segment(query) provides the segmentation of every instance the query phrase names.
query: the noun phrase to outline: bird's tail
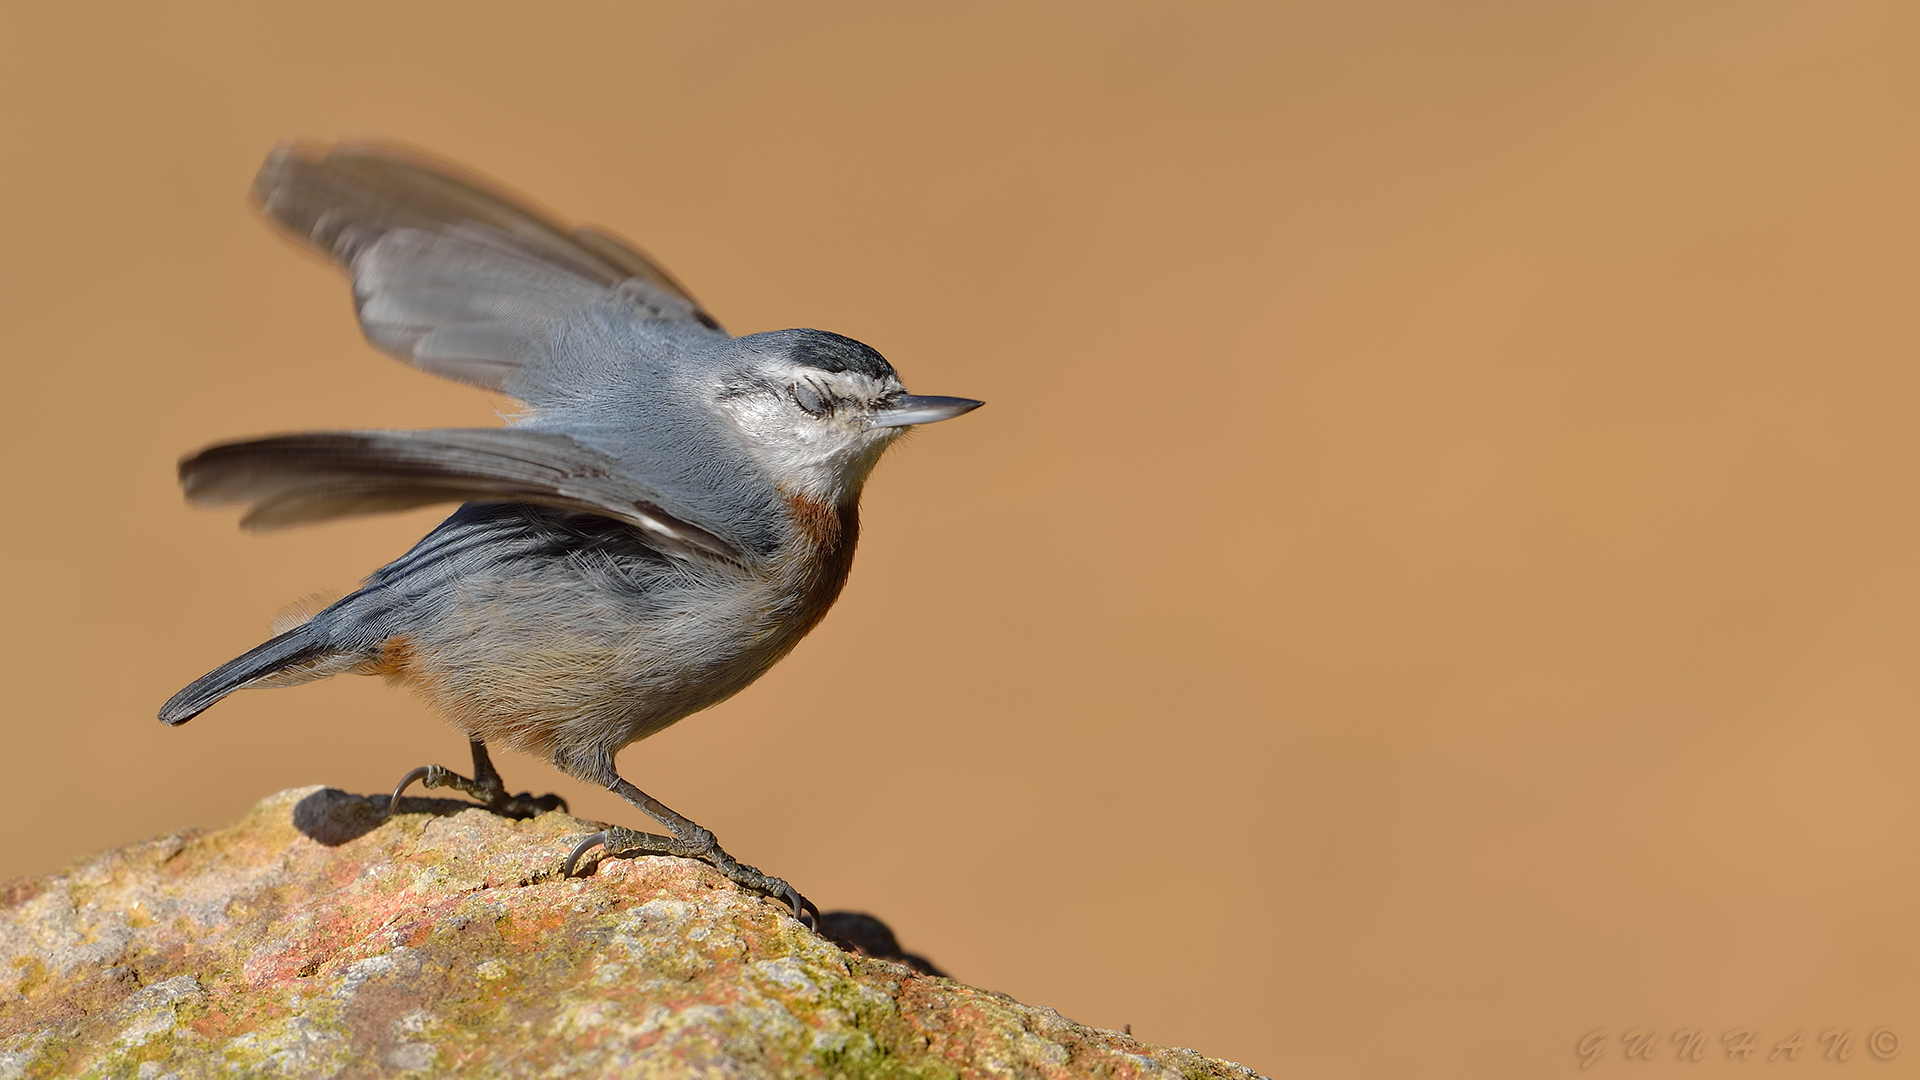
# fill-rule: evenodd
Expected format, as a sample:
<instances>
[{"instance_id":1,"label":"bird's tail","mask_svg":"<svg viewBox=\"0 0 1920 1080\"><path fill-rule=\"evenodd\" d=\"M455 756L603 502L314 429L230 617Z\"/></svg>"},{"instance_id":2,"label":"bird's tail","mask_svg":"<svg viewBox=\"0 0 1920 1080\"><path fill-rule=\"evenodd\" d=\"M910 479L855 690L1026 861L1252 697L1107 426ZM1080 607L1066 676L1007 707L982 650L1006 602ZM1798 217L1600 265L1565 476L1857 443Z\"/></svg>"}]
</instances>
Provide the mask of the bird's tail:
<instances>
[{"instance_id":1,"label":"bird's tail","mask_svg":"<svg viewBox=\"0 0 1920 1080\"><path fill-rule=\"evenodd\" d=\"M197 679L169 699L159 712L159 719L169 725L183 724L234 691L255 684L291 669L312 666L333 652L318 629L310 622L282 633Z\"/></svg>"}]
</instances>

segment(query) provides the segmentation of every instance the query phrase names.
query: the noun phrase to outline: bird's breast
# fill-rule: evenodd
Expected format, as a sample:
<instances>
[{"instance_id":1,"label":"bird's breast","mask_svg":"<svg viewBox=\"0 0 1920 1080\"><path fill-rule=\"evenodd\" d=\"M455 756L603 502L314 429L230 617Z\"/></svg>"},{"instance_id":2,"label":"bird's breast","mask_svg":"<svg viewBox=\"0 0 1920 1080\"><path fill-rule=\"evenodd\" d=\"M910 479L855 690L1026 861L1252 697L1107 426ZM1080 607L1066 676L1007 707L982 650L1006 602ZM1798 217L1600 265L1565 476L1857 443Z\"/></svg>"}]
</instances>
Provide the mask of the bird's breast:
<instances>
[{"instance_id":1,"label":"bird's breast","mask_svg":"<svg viewBox=\"0 0 1920 1080\"><path fill-rule=\"evenodd\" d=\"M590 744L613 750L740 692L795 647L831 608L848 578L859 529L857 504L837 505L786 493L787 535L770 557L754 566L709 567L649 577L623 570L619 559L582 549L521 556L448 579L434 604L420 606L381 646L367 668L423 693L468 734L539 754ZM528 510L529 522L546 521L550 512Z\"/></svg>"},{"instance_id":2,"label":"bird's breast","mask_svg":"<svg viewBox=\"0 0 1920 1080\"><path fill-rule=\"evenodd\" d=\"M856 501L835 505L795 493L784 493L784 499L794 530L792 552L775 571L784 578L794 606L788 617L794 644L817 624L839 596L850 572L859 531L858 505Z\"/></svg>"}]
</instances>

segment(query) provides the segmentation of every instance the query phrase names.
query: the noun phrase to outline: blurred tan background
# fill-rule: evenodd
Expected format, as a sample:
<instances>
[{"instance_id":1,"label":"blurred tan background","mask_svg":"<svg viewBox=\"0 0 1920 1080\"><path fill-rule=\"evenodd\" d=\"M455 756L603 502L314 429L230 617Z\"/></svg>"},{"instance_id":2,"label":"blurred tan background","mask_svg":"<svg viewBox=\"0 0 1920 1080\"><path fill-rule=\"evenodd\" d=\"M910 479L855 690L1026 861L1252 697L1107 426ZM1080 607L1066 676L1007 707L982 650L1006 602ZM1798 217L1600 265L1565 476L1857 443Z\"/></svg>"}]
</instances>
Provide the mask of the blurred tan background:
<instances>
[{"instance_id":1,"label":"blurred tan background","mask_svg":"<svg viewBox=\"0 0 1920 1080\"><path fill-rule=\"evenodd\" d=\"M382 791L414 764L464 761L464 742L411 698L368 678L238 696L179 731L152 716L178 686L260 640L278 608L314 590L343 591L427 530L442 510L259 536L179 499L173 462L211 440L303 428L488 424L507 403L405 368L360 341L343 279L269 232L243 198L256 165L276 140L377 136L427 149L649 248L736 332L817 325L878 346L918 392L984 397L986 410L920 434L875 476L856 573L836 611L789 660L739 698L624 753L622 772L828 906L871 909L958 976L1092 1023L1239 1059L1279 1076L1576 1074L1589 1032L1604 1052L1585 1075L1674 1071L1677 1028L1710 1033L1698 1074L1731 1072L1718 1035L1749 1024L1766 1048L1804 1029L1800 1069L1824 1069L1822 1031L1854 1031L1849 1073L1889 1075L1920 1062L1920 724L1920 9L1909 3L1511 3L916 8L656 5L199 7L8 5L0 14L0 288L7 368L2 875L47 873L90 850L235 818L262 794L303 783ZM535 761L508 757L513 787L560 791L586 816L636 816ZM1889 1066L1864 1045L1884 1025L1910 1044ZM1653 1064L1625 1060L1621 1033L1655 1031Z\"/></svg>"}]
</instances>

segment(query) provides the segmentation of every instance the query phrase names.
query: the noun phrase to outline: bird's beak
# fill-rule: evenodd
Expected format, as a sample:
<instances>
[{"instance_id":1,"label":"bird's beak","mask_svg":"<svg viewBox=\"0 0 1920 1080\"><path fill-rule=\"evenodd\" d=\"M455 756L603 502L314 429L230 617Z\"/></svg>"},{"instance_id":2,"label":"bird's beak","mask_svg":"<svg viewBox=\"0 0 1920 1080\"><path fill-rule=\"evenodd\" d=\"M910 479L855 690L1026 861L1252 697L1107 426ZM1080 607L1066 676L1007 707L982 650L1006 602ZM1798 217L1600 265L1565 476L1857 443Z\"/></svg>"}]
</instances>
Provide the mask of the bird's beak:
<instances>
[{"instance_id":1,"label":"bird's beak","mask_svg":"<svg viewBox=\"0 0 1920 1080\"><path fill-rule=\"evenodd\" d=\"M887 408L877 411L869 417L868 426L875 428L900 427L932 423L956 417L981 406L983 401L955 397L900 395L890 400Z\"/></svg>"}]
</instances>

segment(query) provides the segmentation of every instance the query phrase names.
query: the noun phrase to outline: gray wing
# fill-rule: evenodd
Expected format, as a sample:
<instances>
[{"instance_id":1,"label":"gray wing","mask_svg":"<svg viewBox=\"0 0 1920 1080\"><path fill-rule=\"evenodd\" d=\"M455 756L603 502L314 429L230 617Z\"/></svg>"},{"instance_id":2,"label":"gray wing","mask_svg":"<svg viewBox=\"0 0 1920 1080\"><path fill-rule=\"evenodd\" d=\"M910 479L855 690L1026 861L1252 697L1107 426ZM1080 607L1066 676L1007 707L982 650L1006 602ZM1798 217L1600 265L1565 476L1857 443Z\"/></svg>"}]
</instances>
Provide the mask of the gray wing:
<instances>
[{"instance_id":1,"label":"gray wing","mask_svg":"<svg viewBox=\"0 0 1920 1080\"><path fill-rule=\"evenodd\" d=\"M362 331L377 348L432 373L520 397L538 380L515 378L545 358L553 324L588 307L610 303L628 306L640 316L725 333L680 284L640 251L606 231L570 227L479 179L422 156L384 147L344 145L324 151L284 146L269 155L254 182L252 196L269 218L299 242L336 262L350 274Z\"/></svg>"},{"instance_id":2,"label":"gray wing","mask_svg":"<svg viewBox=\"0 0 1920 1080\"><path fill-rule=\"evenodd\" d=\"M661 495L623 473L617 461L562 434L518 428L321 432L286 435L212 446L180 462L180 479L190 502L213 505L250 504L243 528L270 529L446 502L525 502L588 512L632 524L660 550L683 556L700 552L739 562L743 558L739 544L663 508Z\"/></svg>"}]
</instances>

